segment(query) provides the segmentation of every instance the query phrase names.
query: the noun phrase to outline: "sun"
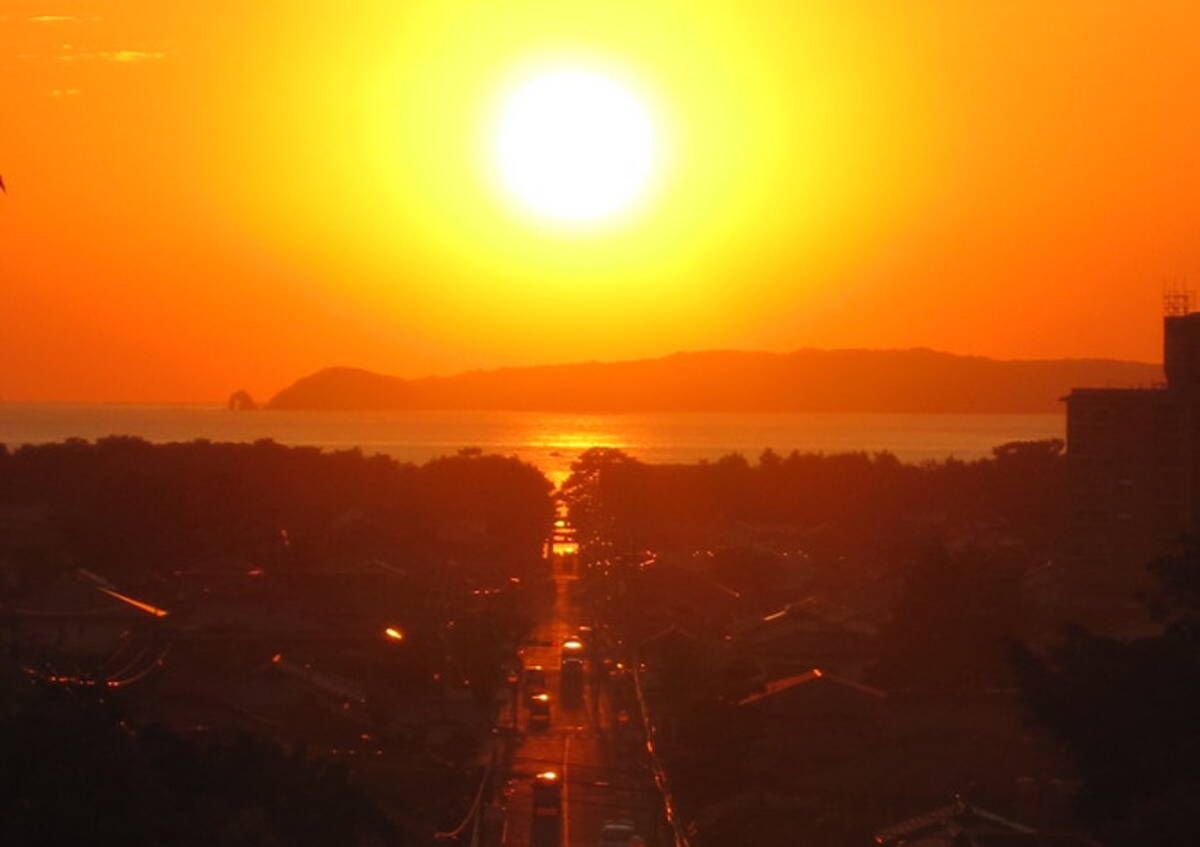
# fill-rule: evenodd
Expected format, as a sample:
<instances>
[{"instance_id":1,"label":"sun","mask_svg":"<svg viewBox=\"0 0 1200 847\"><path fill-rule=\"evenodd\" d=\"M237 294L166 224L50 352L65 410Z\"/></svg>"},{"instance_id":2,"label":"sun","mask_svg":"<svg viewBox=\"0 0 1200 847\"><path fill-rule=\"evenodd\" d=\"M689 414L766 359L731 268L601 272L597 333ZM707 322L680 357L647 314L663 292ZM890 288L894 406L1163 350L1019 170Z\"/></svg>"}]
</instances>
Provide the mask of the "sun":
<instances>
[{"instance_id":1,"label":"sun","mask_svg":"<svg viewBox=\"0 0 1200 847\"><path fill-rule=\"evenodd\" d=\"M569 68L540 72L521 81L508 92L501 105L491 140L492 163L505 192L526 211L544 220L566 224L586 224L608 218L631 206L645 194L659 160L659 144L655 125L648 107L631 89L610 76L592 70Z\"/></svg>"}]
</instances>

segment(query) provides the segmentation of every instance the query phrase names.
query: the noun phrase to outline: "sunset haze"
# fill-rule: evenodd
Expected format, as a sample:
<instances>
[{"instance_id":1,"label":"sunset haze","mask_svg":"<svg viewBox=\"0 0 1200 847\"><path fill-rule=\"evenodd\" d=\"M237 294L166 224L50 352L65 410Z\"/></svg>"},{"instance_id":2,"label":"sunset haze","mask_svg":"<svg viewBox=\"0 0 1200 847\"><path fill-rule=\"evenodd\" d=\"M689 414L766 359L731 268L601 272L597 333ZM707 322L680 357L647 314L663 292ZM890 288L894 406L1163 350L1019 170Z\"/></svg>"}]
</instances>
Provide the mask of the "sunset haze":
<instances>
[{"instance_id":1,"label":"sunset haze","mask_svg":"<svg viewBox=\"0 0 1200 847\"><path fill-rule=\"evenodd\" d=\"M698 4L681 2L262 2L3 0L0 4L0 167L8 192L0 195L0 401L221 401L236 387L262 398L323 367L342 364L409 378L480 368L655 357L682 350L792 351L801 348L927 348L1003 359L1083 357L1161 361L1160 301L1164 284L1200 274L1200 49L1200 8L1194 2L923 2ZM562 228L521 212L493 172L494 128L506 96L529 75L563 70L602 75L635 95L656 130L654 166L635 199L588 227Z\"/></svg>"}]
</instances>

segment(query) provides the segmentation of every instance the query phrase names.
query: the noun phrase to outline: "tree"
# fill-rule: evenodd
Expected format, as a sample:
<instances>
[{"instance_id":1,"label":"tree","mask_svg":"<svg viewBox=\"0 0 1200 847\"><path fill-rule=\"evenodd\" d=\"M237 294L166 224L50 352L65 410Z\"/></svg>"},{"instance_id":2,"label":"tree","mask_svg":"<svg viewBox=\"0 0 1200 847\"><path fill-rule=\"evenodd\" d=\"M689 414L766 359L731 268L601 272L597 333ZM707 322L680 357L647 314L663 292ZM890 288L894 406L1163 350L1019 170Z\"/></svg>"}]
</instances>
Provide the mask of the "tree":
<instances>
[{"instance_id":1,"label":"tree","mask_svg":"<svg viewBox=\"0 0 1200 847\"><path fill-rule=\"evenodd\" d=\"M1009 640L1020 613L1018 573L977 550L953 554L939 544L923 551L909 567L902 593L890 620L880 633L880 660L869 673L870 681L886 688L917 688L950 689L993 687L1002 684L1008 675Z\"/></svg>"},{"instance_id":2,"label":"tree","mask_svg":"<svg viewBox=\"0 0 1200 847\"><path fill-rule=\"evenodd\" d=\"M1170 847L1193 844L1200 813L1200 620L1197 588L1200 571L1200 546L1191 538L1181 553L1157 560L1149 567L1159 580L1159 590L1151 600L1168 624L1161 635L1128 640L1095 636L1075 627L1065 632L1063 643L1042 656L1023 646L1017 649L1015 660L1022 696L1033 719L1052 733L1071 755L1084 785L1078 809L1085 824L1109 847Z\"/></svg>"},{"instance_id":3,"label":"tree","mask_svg":"<svg viewBox=\"0 0 1200 847\"><path fill-rule=\"evenodd\" d=\"M642 534L643 521L650 519L645 507L645 488L646 466L619 450L612 448L590 448L571 464L571 474L562 486L562 498L568 506L581 541L589 542L594 548L598 542L628 549L635 547Z\"/></svg>"},{"instance_id":4,"label":"tree","mask_svg":"<svg viewBox=\"0 0 1200 847\"><path fill-rule=\"evenodd\" d=\"M323 847L399 844L394 827L364 792L351 783L343 766L287 751L264 739L245 734L207 741L191 741L160 727L132 727L113 698L85 689L38 685L11 674L0 688L0 756L6 764L0 779L0 841L7 844L50 845L78 843L83 832L89 841L106 844L250 847L254 845L307 845Z\"/></svg>"}]
</instances>

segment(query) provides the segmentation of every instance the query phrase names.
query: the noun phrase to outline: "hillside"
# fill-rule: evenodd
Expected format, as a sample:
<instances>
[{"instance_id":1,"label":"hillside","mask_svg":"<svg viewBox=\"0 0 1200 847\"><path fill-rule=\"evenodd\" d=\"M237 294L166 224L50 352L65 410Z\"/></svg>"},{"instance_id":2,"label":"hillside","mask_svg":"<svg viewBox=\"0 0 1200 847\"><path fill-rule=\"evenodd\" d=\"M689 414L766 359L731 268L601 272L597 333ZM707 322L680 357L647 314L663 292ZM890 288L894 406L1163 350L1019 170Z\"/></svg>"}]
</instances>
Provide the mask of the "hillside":
<instances>
[{"instance_id":1,"label":"hillside","mask_svg":"<svg viewBox=\"0 0 1200 847\"><path fill-rule=\"evenodd\" d=\"M1021 413L1054 412L1062 408L1059 399L1073 387L1146 386L1162 380L1161 365L1104 359L998 360L919 349L886 351L809 349L786 353L716 351L675 354L661 358L603 363L595 362L475 371L450 376L404 379L346 367L328 368L301 379L281 391L266 404L269 409L419 410L440 409L581 412L838 412Z\"/></svg>"}]
</instances>

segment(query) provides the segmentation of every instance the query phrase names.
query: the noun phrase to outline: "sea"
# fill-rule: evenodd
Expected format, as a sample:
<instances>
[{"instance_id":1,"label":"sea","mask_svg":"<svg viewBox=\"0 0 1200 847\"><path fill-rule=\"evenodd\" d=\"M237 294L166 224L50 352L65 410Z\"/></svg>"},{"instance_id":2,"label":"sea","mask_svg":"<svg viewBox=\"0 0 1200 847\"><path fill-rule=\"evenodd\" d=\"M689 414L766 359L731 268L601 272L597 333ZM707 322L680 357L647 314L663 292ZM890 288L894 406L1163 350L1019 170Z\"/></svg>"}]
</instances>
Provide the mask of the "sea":
<instances>
[{"instance_id":1,"label":"sea","mask_svg":"<svg viewBox=\"0 0 1200 847\"><path fill-rule=\"evenodd\" d=\"M1018 414L996 415L944 414L701 413L573 414L493 411L272 411L232 412L222 406L186 405L1 404L0 409L0 442L10 448L77 437L92 440L111 435L133 435L154 442L179 442L203 438L216 442L251 442L262 439L329 450L359 449L368 454L381 453L406 462L422 462L470 447L519 458L540 468L556 484L562 483L580 452L595 446L618 448L643 461L654 463L692 463L738 453L753 461L768 447L783 455L797 449L802 452L890 451L909 463L954 456L964 460L990 455L992 448L1007 441L1063 438L1066 418L1061 414Z\"/></svg>"}]
</instances>

